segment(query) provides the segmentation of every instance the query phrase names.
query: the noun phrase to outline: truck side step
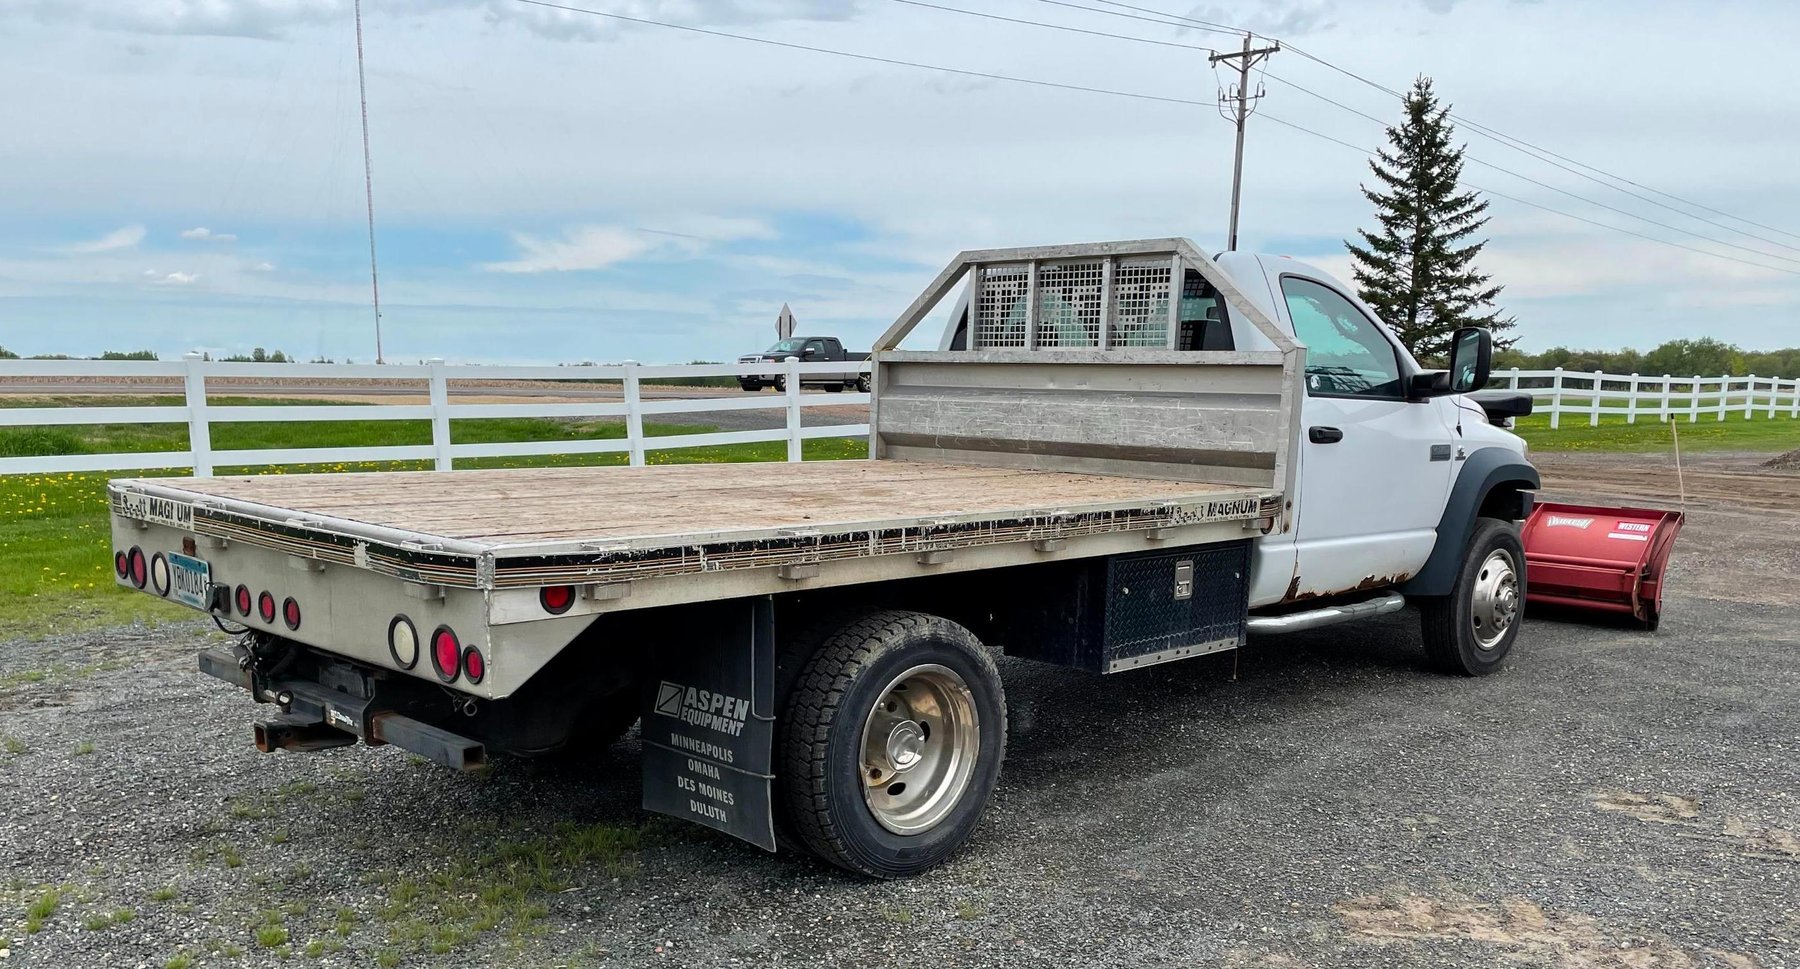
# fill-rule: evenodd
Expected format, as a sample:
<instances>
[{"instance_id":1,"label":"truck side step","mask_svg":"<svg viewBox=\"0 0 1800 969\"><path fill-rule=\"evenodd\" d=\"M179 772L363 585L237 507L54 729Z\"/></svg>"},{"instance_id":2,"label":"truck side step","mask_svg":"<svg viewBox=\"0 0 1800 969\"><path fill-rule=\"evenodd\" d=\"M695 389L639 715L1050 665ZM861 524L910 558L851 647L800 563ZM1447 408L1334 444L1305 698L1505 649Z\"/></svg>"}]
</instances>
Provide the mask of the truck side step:
<instances>
[{"instance_id":1,"label":"truck side step","mask_svg":"<svg viewBox=\"0 0 1800 969\"><path fill-rule=\"evenodd\" d=\"M1401 594L1391 592L1360 602L1328 606L1309 610L1282 614L1249 617L1246 631L1263 634L1298 632L1399 611L1406 602Z\"/></svg>"}]
</instances>

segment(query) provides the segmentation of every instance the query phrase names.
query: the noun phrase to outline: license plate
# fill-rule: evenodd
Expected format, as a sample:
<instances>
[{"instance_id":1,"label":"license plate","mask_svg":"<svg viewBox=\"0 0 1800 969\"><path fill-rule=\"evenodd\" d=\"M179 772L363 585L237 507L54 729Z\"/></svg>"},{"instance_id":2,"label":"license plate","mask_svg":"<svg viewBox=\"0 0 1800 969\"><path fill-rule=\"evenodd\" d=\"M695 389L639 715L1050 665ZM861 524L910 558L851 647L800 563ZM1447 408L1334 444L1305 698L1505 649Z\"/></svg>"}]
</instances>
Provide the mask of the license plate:
<instances>
[{"instance_id":1,"label":"license plate","mask_svg":"<svg viewBox=\"0 0 1800 969\"><path fill-rule=\"evenodd\" d=\"M170 571L170 596L176 601L200 610L209 610L210 564L204 560L170 552L167 557Z\"/></svg>"}]
</instances>

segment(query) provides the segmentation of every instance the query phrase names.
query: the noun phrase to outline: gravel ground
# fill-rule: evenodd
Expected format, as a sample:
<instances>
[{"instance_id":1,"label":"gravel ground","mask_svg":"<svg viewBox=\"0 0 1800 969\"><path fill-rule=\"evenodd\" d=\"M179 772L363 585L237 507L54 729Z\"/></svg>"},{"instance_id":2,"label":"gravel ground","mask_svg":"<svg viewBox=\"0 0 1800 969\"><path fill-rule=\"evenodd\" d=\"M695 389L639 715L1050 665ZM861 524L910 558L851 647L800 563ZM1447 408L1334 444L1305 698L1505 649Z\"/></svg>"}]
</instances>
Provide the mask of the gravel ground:
<instances>
[{"instance_id":1,"label":"gravel ground","mask_svg":"<svg viewBox=\"0 0 1800 969\"><path fill-rule=\"evenodd\" d=\"M1746 507L1715 498L1690 507L1660 633L1533 615L1508 667L1484 680L1450 680L1423 671L1412 617L1255 642L1243 652L1101 678L1010 661L1004 668L1012 714L1011 749L999 793L973 843L947 866L907 883L868 883L672 822L647 821L636 809L635 741L577 769L502 763L485 776L452 775L391 749L260 755L248 743L253 706L234 689L195 674L191 653L213 634L195 624L0 643L0 868L0 943L7 966L366 965L1322 966L1800 967L1800 643L1787 586L1800 569L1800 476L1785 507ZM484 906L481 889L535 871L528 899Z\"/></svg>"}]
</instances>

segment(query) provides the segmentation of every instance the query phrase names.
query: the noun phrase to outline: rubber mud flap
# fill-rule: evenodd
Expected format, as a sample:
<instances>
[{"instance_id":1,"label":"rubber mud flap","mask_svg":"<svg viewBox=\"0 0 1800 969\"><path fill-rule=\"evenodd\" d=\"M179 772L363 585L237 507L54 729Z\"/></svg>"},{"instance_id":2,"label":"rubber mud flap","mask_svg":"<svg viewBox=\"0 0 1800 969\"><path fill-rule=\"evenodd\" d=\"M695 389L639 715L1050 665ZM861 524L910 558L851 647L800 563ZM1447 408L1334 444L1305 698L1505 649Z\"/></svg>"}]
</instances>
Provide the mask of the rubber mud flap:
<instances>
[{"instance_id":1,"label":"rubber mud flap","mask_svg":"<svg viewBox=\"0 0 1800 969\"><path fill-rule=\"evenodd\" d=\"M772 806L774 710L774 628L772 603L767 597L712 606L690 612L692 638L658 644L658 658L650 667L642 717L643 809L699 823L773 852L776 848Z\"/></svg>"}]
</instances>

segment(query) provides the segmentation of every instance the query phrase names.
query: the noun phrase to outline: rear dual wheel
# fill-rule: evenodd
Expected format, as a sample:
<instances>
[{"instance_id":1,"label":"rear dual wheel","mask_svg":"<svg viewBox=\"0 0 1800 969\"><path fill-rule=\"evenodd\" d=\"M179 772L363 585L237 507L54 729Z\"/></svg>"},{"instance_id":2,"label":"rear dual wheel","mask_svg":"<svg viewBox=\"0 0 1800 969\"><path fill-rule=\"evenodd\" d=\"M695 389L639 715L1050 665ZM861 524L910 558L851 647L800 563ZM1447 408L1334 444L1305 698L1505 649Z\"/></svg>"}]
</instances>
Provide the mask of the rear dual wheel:
<instances>
[{"instance_id":1,"label":"rear dual wheel","mask_svg":"<svg viewBox=\"0 0 1800 969\"><path fill-rule=\"evenodd\" d=\"M875 878L909 877L942 862L971 835L996 784L1005 750L1006 704L994 660L970 632L956 623L918 612L882 611L852 621L825 638L803 664L787 699L779 729L778 796L787 838L834 865Z\"/></svg>"}]
</instances>

